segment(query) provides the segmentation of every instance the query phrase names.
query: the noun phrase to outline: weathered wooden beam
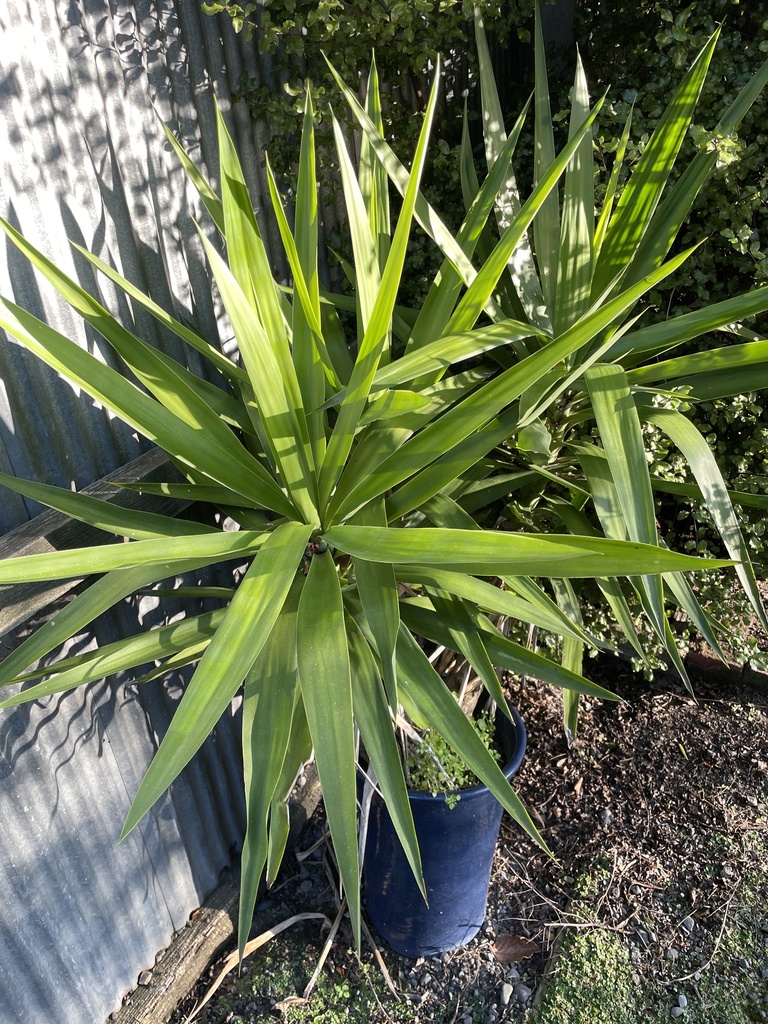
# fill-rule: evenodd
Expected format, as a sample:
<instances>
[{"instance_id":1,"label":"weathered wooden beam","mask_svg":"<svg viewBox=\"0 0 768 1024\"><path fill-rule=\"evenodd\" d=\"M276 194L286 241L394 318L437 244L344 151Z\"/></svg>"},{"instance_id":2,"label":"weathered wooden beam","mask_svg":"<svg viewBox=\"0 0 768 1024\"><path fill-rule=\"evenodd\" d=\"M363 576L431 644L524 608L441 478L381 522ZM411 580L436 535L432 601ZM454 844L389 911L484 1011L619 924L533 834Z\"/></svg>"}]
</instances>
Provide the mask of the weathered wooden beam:
<instances>
[{"instance_id":1,"label":"weathered wooden beam","mask_svg":"<svg viewBox=\"0 0 768 1024\"><path fill-rule=\"evenodd\" d=\"M162 450L155 448L84 489L83 493L103 499L124 507L175 516L190 504L175 500L113 487L110 482L172 481L184 479ZM113 540L112 535L76 521L61 513L49 509L0 538L0 559L91 545L104 544ZM0 637L4 636L74 588L81 580L71 579L60 581L9 585L0 587Z\"/></svg>"}]
</instances>

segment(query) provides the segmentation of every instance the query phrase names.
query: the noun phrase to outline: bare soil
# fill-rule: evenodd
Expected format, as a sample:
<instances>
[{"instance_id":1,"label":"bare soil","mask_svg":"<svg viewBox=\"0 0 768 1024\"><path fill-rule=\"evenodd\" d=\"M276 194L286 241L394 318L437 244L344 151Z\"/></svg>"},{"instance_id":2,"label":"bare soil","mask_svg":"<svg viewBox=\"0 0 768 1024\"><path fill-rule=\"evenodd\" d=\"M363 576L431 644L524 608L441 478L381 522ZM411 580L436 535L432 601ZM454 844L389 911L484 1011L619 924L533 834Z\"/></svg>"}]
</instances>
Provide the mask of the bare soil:
<instances>
[{"instance_id":1,"label":"bare soil","mask_svg":"<svg viewBox=\"0 0 768 1024\"><path fill-rule=\"evenodd\" d=\"M588 674L622 696L619 705L583 699L578 736L570 749L563 736L560 694L535 682L509 682L510 698L522 713L528 730L528 752L515 784L555 856L548 859L505 818L495 859L485 929L469 946L432 961L413 962L382 949L399 1002L381 986L370 983L375 961L369 950L357 961L346 923L341 926L323 971L350 993L349 1008L326 1018L316 1006L310 1020L361 1019L354 1009L357 988L375 990L375 1002L366 1003L366 1021L434 1021L446 1024L519 1020L541 1011L544 979L557 984L557 950L576 933L594 931L612 935L620 945L637 989L675 991L714 970L729 985L735 971L750 996L748 1021L768 1018L768 883L768 694L718 679L695 679L695 700L674 677L660 676L650 683L616 658L589 663ZM285 935L304 965L293 974L294 991L279 991L269 979L245 987L232 976L198 1019L209 1024L266 1022L299 1011L282 1002L306 984L306 965L318 957L323 941L314 922ZM277 922L300 912L320 910L333 919L337 906L332 867L322 846L304 862L287 864L283 878L269 896ZM494 940L507 934L532 937L540 950L520 963L502 964L494 954ZM726 941L737 920L751 931L750 947L763 953L739 958ZM182 1021L216 974L215 964L173 1020ZM298 848L308 848L324 831L321 812L308 826ZM259 952L249 970L257 976ZM741 905L748 889L750 907Z\"/></svg>"}]
</instances>

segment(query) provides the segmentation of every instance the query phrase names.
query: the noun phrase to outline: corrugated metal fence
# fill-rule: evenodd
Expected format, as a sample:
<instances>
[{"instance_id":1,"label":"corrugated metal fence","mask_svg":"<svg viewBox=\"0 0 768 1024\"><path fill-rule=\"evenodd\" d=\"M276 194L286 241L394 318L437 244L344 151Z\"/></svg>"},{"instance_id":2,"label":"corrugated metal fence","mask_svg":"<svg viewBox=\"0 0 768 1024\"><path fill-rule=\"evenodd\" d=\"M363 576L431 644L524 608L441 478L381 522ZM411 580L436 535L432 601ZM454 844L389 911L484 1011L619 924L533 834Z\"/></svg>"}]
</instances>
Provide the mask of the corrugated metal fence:
<instances>
[{"instance_id":1,"label":"corrugated metal fence","mask_svg":"<svg viewBox=\"0 0 768 1024\"><path fill-rule=\"evenodd\" d=\"M0 714L0 1024L49 1021L59 1024L101 1024L209 892L237 851L244 824L236 717L230 717L144 824L120 847L115 846L127 808L180 696L182 679L171 677L136 689L127 682L106 684ZM176 129L203 169L215 174L214 89L226 112L258 200L262 192L258 169L267 135L246 110L233 110L229 96L243 69L261 75L252 46L245 46L226 21L205 17L197 0L5 0L0 9L0 213L113 310L116 297L69 248L67 237L85 245L215 339L219 333L206 270L190 213L200 214L150 104ZM140 454L148 445L20 348L0 336L0 471L66 486L84 486ZM10 244L0 251L0 291L97 353L99 342L35 276ZM158 612L146 598L141 607L124 604L73 645L83 650L155 624ZM40 509L4 490L0 496L0 535L35 515ZM175 355L177 342L124 304L116 306L127 325ZM10 635L0 640L0 658L15 644Z\"/></svg>"}]
</instances>

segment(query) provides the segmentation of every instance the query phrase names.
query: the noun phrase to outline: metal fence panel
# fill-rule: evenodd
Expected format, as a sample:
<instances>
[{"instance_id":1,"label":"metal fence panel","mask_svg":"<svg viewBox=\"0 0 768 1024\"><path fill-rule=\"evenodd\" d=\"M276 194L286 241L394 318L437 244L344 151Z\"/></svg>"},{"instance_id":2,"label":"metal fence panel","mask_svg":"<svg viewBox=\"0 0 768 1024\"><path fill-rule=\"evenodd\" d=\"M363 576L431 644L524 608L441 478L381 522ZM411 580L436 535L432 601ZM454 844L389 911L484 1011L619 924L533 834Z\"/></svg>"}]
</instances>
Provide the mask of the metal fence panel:
<instances>
[{"instance_id":1,"label":"metal fence panel","mask_svg":"<svg viewBox=\"0 0 768 1024\"><path fill-rule=\"evenodd\" d=\"M257 201L262 197L260 167L267 129L230 102L241 67L262 75L257 59L227 21L207 18L196 0L6 0L0 12L0 213L140 335L201 370L196 360L144 313L134 310L69 247L68 238L85 245L215 341L222 327L191 214L206 220L165 139L151 100L215 184L215 92L235 136ZM101 1024L217 882L241 843L244 820L237 717L229 714L167 796L123 844L116 844L126 812L182 692L183 678L172 677L137 688L125 679L0 713L0 1024L51 1019L59 1024ZM64 486L84 486L147 450L148 443L13 342L0 336L0 471ZM106 361L114 360L108 349L33 272L11 243L0 244L0 291ZM158 613L146 599L140 608L125 602L73 646L104 644L154 623ZM0 535L37 514L39 507L4 490L0 498ZM0 657L10 649L12 638L0 639Z\"/></svg>"}]
</instances>

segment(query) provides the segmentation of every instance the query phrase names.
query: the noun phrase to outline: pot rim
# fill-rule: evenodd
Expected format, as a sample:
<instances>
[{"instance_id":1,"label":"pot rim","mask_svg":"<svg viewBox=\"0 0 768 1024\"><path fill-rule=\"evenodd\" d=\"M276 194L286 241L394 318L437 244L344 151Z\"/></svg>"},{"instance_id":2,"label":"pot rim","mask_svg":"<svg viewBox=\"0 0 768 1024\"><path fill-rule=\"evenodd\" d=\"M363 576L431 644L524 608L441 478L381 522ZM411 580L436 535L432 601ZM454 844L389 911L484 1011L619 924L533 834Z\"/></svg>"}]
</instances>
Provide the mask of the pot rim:
<instances>
[{"instance_id":1,"label":"pot rim","mask_svg":"<svg viewBox=\"0 0 768 1024\"><path fill-rule=\"evenodd\" d=\"M515 728L516 738L515 746L511 758L501 770L508 782L519 768L525 754L527 743L527 734L523 720L515 707L508 703L508 708ZM456 790L449 793L432 793L407 789L409 800L418 801L446 802L447 798L455 794L459 795L462 801L478 797L488 793L489 789L484 783L469 788Z\"/></svg>"}]
</instances>

